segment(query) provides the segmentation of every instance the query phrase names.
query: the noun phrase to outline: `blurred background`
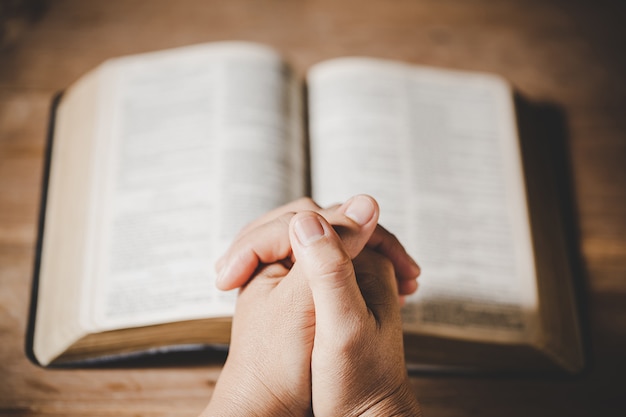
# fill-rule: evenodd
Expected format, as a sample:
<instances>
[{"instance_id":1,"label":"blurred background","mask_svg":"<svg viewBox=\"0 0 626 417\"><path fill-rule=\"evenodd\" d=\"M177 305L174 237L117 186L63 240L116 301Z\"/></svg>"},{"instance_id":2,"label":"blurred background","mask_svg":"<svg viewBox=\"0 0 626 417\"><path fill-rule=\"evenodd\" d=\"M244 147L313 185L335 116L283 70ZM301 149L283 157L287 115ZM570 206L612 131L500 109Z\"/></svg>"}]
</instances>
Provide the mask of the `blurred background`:
<instances>
[{"instance_id":1,"label":"blurred background","mask_svg":"<svg viewBox=\"0 0 626 417\"><path fill-rule=\"evenodd\" d=\"M33 262L48 114L52 97L107 58L203 42L226 40L246 40L264 43L279 50L302 77L312 64L329 58L350 55L366 55L440 67L493 72L505 77L525 99L558 109L564 128L564 148L576 240L571 243L579 254L588 335L589 365L586 372L573 378L511 377L416 375L412 380L426 416L597 416L623 416L626 412L623 396L626 367L626 70L626 2L617 0L389 0L385 1L269 0L192 1L138 0L81 1L77 0L0 0L0 416L78 415L194 416L207 402L220 369L219 364L151 369L45 371L36 367L25 358L23 347Z\"/></svg>"}]
</instances>

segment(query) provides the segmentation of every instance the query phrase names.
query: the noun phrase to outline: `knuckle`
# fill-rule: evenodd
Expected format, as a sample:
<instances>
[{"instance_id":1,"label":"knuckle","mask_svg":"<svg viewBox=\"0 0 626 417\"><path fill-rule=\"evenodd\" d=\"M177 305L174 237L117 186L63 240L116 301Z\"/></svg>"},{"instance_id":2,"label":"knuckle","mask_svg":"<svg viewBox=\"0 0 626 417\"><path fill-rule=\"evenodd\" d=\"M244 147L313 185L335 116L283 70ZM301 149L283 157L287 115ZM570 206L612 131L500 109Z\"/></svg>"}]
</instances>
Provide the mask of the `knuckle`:
<instances>
[{"instance_id":1,"label":"knuckle","mask_svg":"<svg viewBox=\"0 0 626 417\"><path fill-rule=\"evenodd\" d=\"M394 267L392 262L388 257L373 250L364 249L360 254L355 257L354 264L355 271L361 271L365 272L370 271L380 275L394 275Z\"/></svg>"},{"instance_id":2,"label":"knuckle","mask_svg":"<svg viewBox=\"0 0 626 417\"><path fill-rule=\"evenodd\" d=\"M281 226L286 226L288 227L291 220L296 214L296 212L294 211L291 211L284 213L274 220Z\"/></svg>"},{"instance_id":3,"label":"knuckle","mask_svg":"<svg viewBox=\"0 0 626 417\"><path fill-rule=\"evenodd\" d=\"M363 351L364 345L366 345L368 341L368 336L372 333L368 331L367 322L356 317L352 316L342 323L341 330L336 336L334 343L340 354L347 355L352 355L356 352Z\"/></svg>"},{"instance_id":4,"label":"knuckle","mask_svg":"<svg viewBox=\"0 0 626 417\"><path fill-rule=\"evenodd\" d=\"M301 197L293 203L293 206L299 208L316 210L319 209L319 206L312 198L308 197Z\"/></svg>"},{"instance_id":5,"label":"knuckle","mask_svg":"<svg viewBox=\"0 0 626 417\"><path fill-rule=\"evenodd\" d=\"M317 269L321 275L328 276L342 276L351 274L354 270L353 265L351 259L347 256L342 255L334 258L323 258L319 259L317 265Z\"/></svg>"}]
</instances>

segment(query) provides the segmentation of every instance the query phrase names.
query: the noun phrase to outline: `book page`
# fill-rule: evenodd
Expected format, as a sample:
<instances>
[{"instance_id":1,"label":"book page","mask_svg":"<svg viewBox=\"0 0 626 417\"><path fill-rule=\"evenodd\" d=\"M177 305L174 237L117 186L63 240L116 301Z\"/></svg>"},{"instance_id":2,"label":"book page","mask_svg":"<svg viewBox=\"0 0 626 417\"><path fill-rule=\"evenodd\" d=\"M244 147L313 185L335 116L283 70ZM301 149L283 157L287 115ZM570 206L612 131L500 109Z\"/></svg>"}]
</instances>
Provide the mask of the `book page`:
<instances>
[{"instance_id":1,"label":"book page","mask_svg":"<svg viewBox=\"0 0 626 417\"><path fill-rule=\"evenodd\" d=\"M47 365L73 342L84 335L84 331L79 324L77 318L80 314L80 303L67 301L81 299L81 282L86 261L85 244L85 228L90 192L93 180L90 170L90 159L86 156L94 153L94 143L83 138L93 136L100 72L96 69L83 76L62 98L54 113L52 137L48 138L51 149L51 162L45 195L45 220L42 232L41 262L39 271L35 270L34 285L37 291L37 301L33 352L40 364ZM84 175L74 175L80 171Z\"/></svg>"},{"instance_id":2,"label":"book page","mask_svg":"<svg viewBox=\"0 0 626 417\"><path fill-rule=\"evenodd\" d=\"M532 339L536 324L537 304L533 261L524 186L510 90L504 82L494 76L418 67L371 59L348 58L319 63L309 74L312 193L321 206L342 201L357 193L366 193L375 197L381 206L381 224L397 236L422 267L419 291L409 299L403 313L406 331L475 340L502 342L516 342Z\"/></svg>"},{"instance_id":3,"label":"book page","mask_svg":"<svg viewBox=\"0 0 626 417\"><path fill-rule=\"evenodd\" d=\"M277 54L264 47L240 43L220 43L196 46L117 59L107 63L103 69L106 87L102 94L99 119L99 152L94 159L99 176L92 202L91 242L93 257L86 275L94 277L84 288L83 317L90 317L87 327L101 330L232 314L236 292L223 293L215 288L214 264L239 229L257 216L303 194L302 145L299 103L291 73Z\"/></svg>"}]
</instances>

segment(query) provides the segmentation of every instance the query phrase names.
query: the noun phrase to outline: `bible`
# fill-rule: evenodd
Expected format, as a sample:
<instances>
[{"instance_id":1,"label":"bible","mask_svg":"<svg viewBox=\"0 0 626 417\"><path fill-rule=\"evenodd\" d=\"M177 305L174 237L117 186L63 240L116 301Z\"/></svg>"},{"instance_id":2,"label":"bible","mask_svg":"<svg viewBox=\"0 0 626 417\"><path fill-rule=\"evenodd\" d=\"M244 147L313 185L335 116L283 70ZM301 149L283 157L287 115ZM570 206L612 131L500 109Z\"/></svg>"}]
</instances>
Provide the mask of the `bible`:
<instances>
[{"instance_id":1,"label":"bible","mask_svg":"<svg viewBox=\"0 0 626 417\"><path fill-rule=\"evenodd\" d=\"M381 224L397 236L423 269L418 292L407 299L402 311L407 361L412 368L500 371L551 370L580 371L584 365L579 321L570 269L549 192L534 204L523 164L511 85L496 75L426 67L381 59L358 57L337 58L313 65L302 82L282 56L267 46L241 42L218 42L110 59L79 79L64 92L54 112L33 293L32 335L28 348L41 366L60 366L141 353L228 345L236 294L215 289L214 263L243 225L267 211L306 194L325 207L360 193L371 194L381 205Z\"/></svg>"}]
</instances>

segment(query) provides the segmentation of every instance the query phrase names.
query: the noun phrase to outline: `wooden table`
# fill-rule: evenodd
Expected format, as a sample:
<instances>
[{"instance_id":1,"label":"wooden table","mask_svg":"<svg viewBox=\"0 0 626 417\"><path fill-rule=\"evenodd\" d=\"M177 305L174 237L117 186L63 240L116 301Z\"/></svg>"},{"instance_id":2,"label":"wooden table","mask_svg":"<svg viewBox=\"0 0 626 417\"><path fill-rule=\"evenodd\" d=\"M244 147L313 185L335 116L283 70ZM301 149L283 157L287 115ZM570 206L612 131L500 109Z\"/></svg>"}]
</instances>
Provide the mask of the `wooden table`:
<instances>
[{"instance_id":1,"label":"wooden table","mask_svg":"<svg viewBox=\"0 0 626 417\"><path fill-rule=\"evenodd\" d=\"M219 364L150 368L91 370L42 370L25 358L23 349L36 234L45 136L50 98L107 57L207 41L242 39L267 43L281 50L300 73L318 60L343 55L370 55L446 67L502 73L527 99L557 107L565 117L567 146L579 241L574 243L581 255L590 339L589 372L572 379L415 376L412 380L426 416L626 416L626 264L626 8L617 1L495 0L295 1L135 1L27 1L0 2L0 25L4 26L0 52L0 416L194 416L206 405L220 370Z\"/></svg>"}]
</instances>

